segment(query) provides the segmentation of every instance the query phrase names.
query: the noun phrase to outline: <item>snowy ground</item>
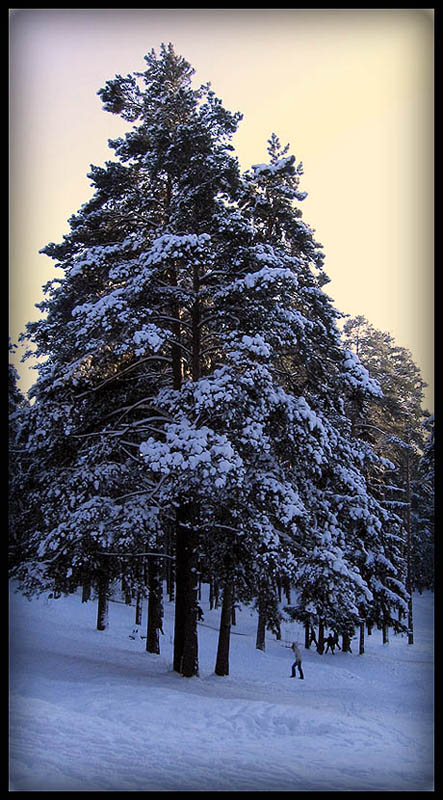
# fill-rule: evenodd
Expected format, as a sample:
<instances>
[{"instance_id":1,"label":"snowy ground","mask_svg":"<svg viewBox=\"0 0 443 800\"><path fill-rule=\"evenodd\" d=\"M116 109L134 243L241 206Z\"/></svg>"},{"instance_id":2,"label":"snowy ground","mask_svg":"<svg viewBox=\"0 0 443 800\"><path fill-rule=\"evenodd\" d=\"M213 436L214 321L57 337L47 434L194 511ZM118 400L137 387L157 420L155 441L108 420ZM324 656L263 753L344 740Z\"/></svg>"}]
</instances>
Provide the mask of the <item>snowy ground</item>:
<instances>
[{"instance_id":1,"label":"snowy ground","mask_svg":"<svg viewBox=\"0 0 443 800\"><path fill-rule=\"evenodd\" d=\"M305 651L305 681L290 678L291 651L267 633L266 653L255 650L256 613L242 608L231 641L230 677L214 676L220 610L210 611L203 595L204 624L199 625L200 677L187 680L172 671L173 606L166 602L161 656L146 654L144 642L127 638L133 627L134 609L119 603L110 603L110 628L104 632L95 631L96 603L82 604L79 595L54 600L41 598L29 601L11 592L10 607L10 790L145 791L163 790L288 791L433 791L433 595L429 592L415 598L415 645L409 646L405 637L391 635L389 645L382 645L380 631L367 638L367 653L359 657L357 640L353 642L353 654L318 655L315 651ZM300 627L285 625L285 636L303 639Z\"/></svg>"}]
</instances>

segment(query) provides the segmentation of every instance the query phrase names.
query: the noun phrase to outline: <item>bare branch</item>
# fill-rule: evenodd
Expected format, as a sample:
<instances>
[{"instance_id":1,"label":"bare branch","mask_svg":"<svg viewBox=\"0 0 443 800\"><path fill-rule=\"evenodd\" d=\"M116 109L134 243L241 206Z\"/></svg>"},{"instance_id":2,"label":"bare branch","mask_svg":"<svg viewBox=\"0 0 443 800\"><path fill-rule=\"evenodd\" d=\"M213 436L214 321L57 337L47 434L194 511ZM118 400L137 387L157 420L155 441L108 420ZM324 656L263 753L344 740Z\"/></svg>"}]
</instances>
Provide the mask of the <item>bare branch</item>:
<instances>
[{"instance_id":1,"label":"bare branch","mask_svg":"<svg viewBox=\"0 0 443 800\"><path fill-rule=\"evenodd\" d=\"M89 389L81 394L77 395L77 399L84 397L93 392L97 391L105 385L112 381L117 380L123 375L139 366L144 363L150 361L157 360L164 361L170 364L172 363L172 360L164 356L149 356L138 361L117 373L114 374L96 386Z\"/></svg>"},{"instance_id":2,"label":"bare branch","mask_svg":"<svg viewBox=\"0 0 443 800\"><path fill-rule=\"evenodd\" d=\"M152 315L151 319L158 320L164 320L172 322L182 325L188 328L188 329L192 330L192 327L190 323L184 321L182 318L165 315Z\"/></svg>"},{"instance_id":3,"label":"bare branch","mask_svg":"<svg viewBox=\"0 0 443 800\"><path fill-rule=\"evenodd\" d=\"M168 558L175 561L175 556L170 555L161 553L151 552L130 553L108 552L104 552L96 551L96 555L105 556L117 556L121 558L142 557L147 557Z\"/></svg>"}]
</instances>

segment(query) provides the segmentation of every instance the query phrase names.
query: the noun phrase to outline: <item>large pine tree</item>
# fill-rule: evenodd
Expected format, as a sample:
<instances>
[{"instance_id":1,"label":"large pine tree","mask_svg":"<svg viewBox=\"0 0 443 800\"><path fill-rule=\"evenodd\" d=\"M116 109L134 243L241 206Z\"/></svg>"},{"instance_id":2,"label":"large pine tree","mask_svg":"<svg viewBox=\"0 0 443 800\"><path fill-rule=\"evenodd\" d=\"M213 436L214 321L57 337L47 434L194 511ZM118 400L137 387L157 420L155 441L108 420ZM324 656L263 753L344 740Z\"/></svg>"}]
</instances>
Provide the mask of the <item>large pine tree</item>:
<instances>
[{"instance_id":1,"label":"large pine tree","mask_svg":"<svg viewBox=\"0 0 443 800\"><path fill-rule=\"evenodd\" d=\"M47 357L33 394L37 402L33 417L43 416L47 424L35 422L34 457L50 426L50 443L45 459L48 490L44 495L55 515L45 514L46 535L37 532L39 558L61 547L56 570L62 576L64 555L70 579L74 551L81 566L103 571L90 557L92 552L101 565L106 555L146 549L142 540L158 538L156 489L139 469L138 443L148 430L160 434L171 417L155 403L159 392L165 387L180 391L183 382L198 380L203 364L202 341L206 323L201 318L200 280L201 264L209 269L211 233L218 237L219 258L228 245L226 210L238 183L237 161L229 154L229 141L240 117L226 112L208 85L195 91L191 85L192 67L169 46L146 56L146 72L109 81L99 93L106 109L136 123L127 135L110 143L117 157L103 168L93 167L90 174L96 193L70 221L71 230L60 245L50 244L42 251L58 261L65 277L46 286L47 298L41 305L46 319L27 327L38 356ZM197 554L193 541L199 509L183 495L176 502L177 624L175 667L190 675L196 673L195 584L191 579ZM118 562L108 559L107 578L115 576ZM62 470L62 489L54 481L54 469ZM61 507L51 497L55 492L66 500ZM92 532L92 546L82 526ZM93 472L97 463L102 481ZM180 645L183 630L190 632ZM71 469L73 480L66 480Z\"/></svg>"},{"instance_id":2,"label":"large pine tree","mask_svg":"<svg viewBox=\"0 0 443 800\"><path fill-rule=\"evenodd\" d=\"M315 614L345 628L364 615L372 594L365 568L374 561L375 544L363 557L357 546L362 529L376 542L384 511L368 491L365 463L377 460L369 445L356 440L347 408L360 407L380 390L356 355L343 347L337 324L339 315L323 288L328 280L323 267L324 256L311 228L301 220L299 183L303 168L273 134L268 143L268 160L241 175L229 141L241 117L225 110L208 85L192 89L192 67L169 46L146 56L147 71L109 81L99 93L106 109L134 124L126 135L110 143L116 159L90 170L95 194L70 220L71 229L60 244L49 244L43 251L56 260L64 275L46 287L45 318L27 327L38 356L45 357L33 395L24 444L29 458L39 462L41 475L33 496L36 512L20 577L29 587L55 585L60 591L71 591L85 580L93 580L105 598L109 581L124 574L136 584L141 570L136 554L160 551L174 526L176 591L174 669L186 676L198 674L197 590L200 567L210 561L224 587L225 605L217 673L227 674L228 613L234 584L241 595L255 599L269 623L273 610L272 591L282 574L295 581L305 615L315 602Z\"/></svg>"}]
</instances>

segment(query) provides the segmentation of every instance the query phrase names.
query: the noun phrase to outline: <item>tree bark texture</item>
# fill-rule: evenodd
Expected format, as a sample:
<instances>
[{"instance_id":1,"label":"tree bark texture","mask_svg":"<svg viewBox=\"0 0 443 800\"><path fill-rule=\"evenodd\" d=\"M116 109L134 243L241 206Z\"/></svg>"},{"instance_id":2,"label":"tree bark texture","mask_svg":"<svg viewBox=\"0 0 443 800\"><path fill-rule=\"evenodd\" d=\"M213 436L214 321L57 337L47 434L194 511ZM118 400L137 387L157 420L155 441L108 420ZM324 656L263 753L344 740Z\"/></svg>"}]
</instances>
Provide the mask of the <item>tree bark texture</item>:
<instances>
[{"instance_id":1,"label":"tree bark texture","mask_svg":"<svg viewBox=\"0 0 443 800\"><path fill-rule=\"evenodd\" d=\"M89 601L91 596L91 585L89 579L86 579L83 584L82 589L82 603L85 603Z\"/></svg>"},{"instance_id":2,"label":"tree bark texture","mask_svg":"<svg viewBox=\"0 0 443 800\"><path fill-rule=\"evenodd\" d=\"M160 632L162 631L163 617L162 588L161 579L161 567L159 559L152 557L148 557L148 602L146 651L155 654L160 654Z\"/></svg>"},{"instance_id":3,"label":"tree bark texture","mask_svg":"<svg viewBox=\"0 0 443 800\"><path fill-rule=\"evenodd\" d=\"M363 655L365 651L365 623L363 620L360 624L359 629L360 633L359 640L359 655Z\"/></svg>"},{"instance_id":4,"label":"tree bark texture","mask_svg":"<svg viewBox=\"0 0 443 800\"><path fill-rule=\"evenodd\" d=\"M266 616L265 603L264 598L260 596L258 604L258 621L257 626L256 645L256 649L260 650L265 651L265 642L266 620Z\"/></svg>"},{"instance_id":5,"label":"tree bark texture","mask_svg":"<svg viewBox=\"0 0 443 800\"><path fill-rule=\"evenodd\" d=\"M186 677L191 677L198 674L198 647L197 624L198 589L198 535L193 528L196 512L194 504L187 504L180 507L177 511L176 544L176 586L173 669Z\"/></svg>"},{"instance_id":6,"label":"tree bark texture","mask_svg":"<svg viewBox=\"0 0 443 800\"><path fill-rule=\"evenodd\" d=\"M224 588L223 597L217 655L215 673L220 676L229 675L229 659L230 633L232 617L233 597L233 582L228 579L225 584Z\"/></svg>"},{"instance_id":7,"label":"tree bark texture","mask_svg":"<svg viewBox=\"0 0 443 800\"><path fill-rule=\"evenodd\" d=\"M324 624L323 620L320 620L319 625L318 638L317 647L317 651L320 655L324 653L325 645L324 628Z\"/></svg>"},{"instance_id":8,"label":"tree bark texture","mask_svg":"<svg viewBox=\"0 0 443 800\"><path fill-rule=\"evenodd\" d=\"M142 623L142 619L143 597L143 592L140 587L137 591L136 600L135 626L140 626Z\"/></svg>"},{"instance_id":9,"label":"tree bark texture","mask_svg":"<svg viewBox=\"0 0 443 800\"><path fill-rule=\"evenodd\" d=\"M106 568L104 566L99 575L97 582L98 605L97 606L97 623L96 628L101 631L107 629L108 625L108 602L109 580Z\"/></svg>"}]
</instances>

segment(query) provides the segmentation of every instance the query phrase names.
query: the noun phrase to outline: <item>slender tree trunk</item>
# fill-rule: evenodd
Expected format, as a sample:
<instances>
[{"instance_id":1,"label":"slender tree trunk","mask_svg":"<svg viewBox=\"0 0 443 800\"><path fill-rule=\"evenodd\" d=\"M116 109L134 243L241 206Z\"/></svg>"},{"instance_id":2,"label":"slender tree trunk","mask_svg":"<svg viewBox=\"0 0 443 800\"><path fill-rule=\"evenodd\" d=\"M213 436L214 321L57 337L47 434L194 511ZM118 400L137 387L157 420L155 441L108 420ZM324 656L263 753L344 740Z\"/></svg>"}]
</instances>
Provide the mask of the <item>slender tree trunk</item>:
<instances>
[{"instance_id":1,"label":"slender tree trunk","mask_svg":"<svg viewBox=\"0 0 443 800\"><path fill-rule=\"evenodd\" d=\"M212 610L219 607L220 603L219 594L219 587L217 582L211 575L210 586L210 594L209 596L210 610Z\"/></svg>"},{"instance_id":2,"label":"slender tree trunk","mask_svg":"<svg viewBox=\"0 0 443 800\"><path fill-rule=\"evenodd\" d=\"M136 574L137 577L135 599L135 626L142 626L143 608L144 589L147 583L146 576L146 562L143 558L142 561L138 564Z\"/></svg>"},{"instance_id":3,"label":"slender tree trunk","mask_svg":"<svg viewBox=\"0 0 443 800\"><path fill-rule=\"evenodd\" d=\"M98 578L97 585L98 602L97 609L97 621L96 628L101 631L106 630L109 624L108 615L108 605L109 579L107 569L103 567Z\"/></svg>"},{"instance_id":4,"label":"slender tree trunk","mask_svg":"<svg viewBox=\"0 0 443 800\"><path fill-rule=\"evenodd\" d=\"M171 315L176 321L171 324L171 328L174 336L174 341L171 346L172 371L173 389L181 389L183 375L182 364L181 337L180 309L178 303L172 299L170 311ZM178 284L176 270L172 267L169 272L169 281L171 286L176 288Z\"/></svg>"},{"instance_id":5,"label":"slender tree trunk","mask_svg":"<svg viewBox=\"0 0 443 800\"><path fill-rule=\"evenodd\" d=\"M286 595L287 603L289 606L291 603L291 589L289 579L285 577L284 582L284 590Z\"/></svg>"},{"instance_id":6,"label":"slender tree trunk","mask_svg":"<svg viewBox=\"0 0 443 800\"><path fill-rule=\"evenodd\" d=\"M82 589L82 603L85 603L89 601L91 596L91 584L89 579L86 579L83 584Z\"/></svg>"},{"instance_id":7,"label":"slender tree trunk","mask_svg":"<svg viewBox=\"0 0 443 800\"><path fill-rule=\"evenodd\" d=\"M212 574L211 574L210 578L209 593L209 604L210 610L213 610L214 606L214 582Z\"/></svg>"},{"instance_id":8,"label":"slender tree trunk","mask_svg":"<svg viewBox=\"0 0 443 800\"><path fill-rule=\"evenodd\" d=\"M132 599L132 588L130 584L125 575L123 575L121 581L121 591L124 596L125 604L127 605L131 605Z\"/></svg>"},{"instance_id":9,"label":"slender tree trunk","mask_svg":"<svg viewBox=\"0 0 443 800\"><path fill-rule=\"evenodd\" d=\"M410 645L414 644L413 620L413 607L412 592L410 592L408 603L408 644Z\"/></svg>"},{"instance_id":10,"label":"slender tree trunk","mask_svg":"<svg viewBox=\"0 0 443 800\"><path fill-rule=\"evenodd\" d=\"M174 602L175 592L175 585L174 560L171 558L166 558L166 590L170 602ZM174 544L172 531L169 528L166 538L166 555L173 555L174 549Z\"/></svg>"},{"instance_id":11,"label":"slender tree trunk","mask_svg":"<svg viewBox=\"0 0 443 800\"><path fill-rule=\"evenodd\" d=\"M310 633L310 624L309 622L305 622L304 626L305 638L305 649L309 649L310 647L311 640Z\"/></svg>"},{"instance_id":12,"label":"slender tree trunk","mask_svg":"<svg viewBox=\"0 0 443 800\"><path fill-rule=\"evenodd\" d=\"M231 616L231 624L232 626L236 626L236 608L235 593L235 589L233 585L232 609Z\"/></svg>"},{"instance_id":13,"label":"slender tree trunk","mask_svg":"<svg viewBox=\"0 0 443 800\"><path fill-rule=\"evenodd\" d=\"M229 674L229 658L230 636L231 622L233 602L233 581L228 579L225 584L224 589L219 635L215 673L220 676L224 676Z\"/></svg>"},{"instance_id":14,"label":"slender tree trunk","mask_svg":"<svg viewBox=\"0 0 443 800\"><path fill-rule=\"evenodd\" d=\"M162 598L161 567L159 559L150 557L148 559L148 588L149 592L148 599L148 603L146 649L148 653L160 654L160 643L159 634L162 630L163 610Z\"/></svg>"},{"instance_id":15,"label":"slender tree trunk","mask_svg":"<svg viewBox=\"0 0 443 800\"><path fill-rule=\"evenodd\" d=\"M365 625L364 621L362 621L359 626L360 630L359 643L359 655L363 655L365 651Z\"/></svg>"},{"instance_id":16,"label":"slender tree trunk","mask_svg":"<svg viewBox=\"0 0 443 800\"><path fill-rule=\"evenodd\" d=\"M324 624L323 620L319 620L319 628L317 646L317 651L321 656L324 652L325 643L324 632Z\"/></svg>"},{"instance_id":17,"label":"slender tree trunk","mask_svg":"<svg viewBox=\"0 0 443 800\"><path fill-rule=\"evenodd\" d=\"M198 674L198 639L197 635L198 575L197 569L198 559L198 535L192 526L196 523L196 513L194 504L188 504L180 507L177 511L176 552L176 592L174 638L174 654L173 669L187 678Z\"/></svg>"},{"instance_id":18,"label":"slender tree trunk","mask_svg":"<svg viewBox=\"0 0 443 800\"><path fill-rule=\"evenodd\" d=\"M136 606L135 621L135 625L138 626L142 624L142 619L143 597L143 592L141 588L138 588L136 598Z\"/></svg>"},{"instance_id":19,"label":"slender tree trunk","mask_svg":"<svg viewBox=\"0 0 443 800\"><path fill-rule=\"evenodd\" d=\"M258 619L256 641L256 649L260 650L265 651L265 640L266 622L265 603L264 598L260 594L258 605Z\"/></svg>"},{"instance_id":20,"label":"slender tree trunk","mask_svg":"<svg viewBox=\"0 0 443 800\"><path fill-rule=\"evenodd\" d=\"M406 587L409 595L408 602L408 644L410 645L414 644L413 624L412 573L412 536L411 513L410 469L409 458L407 455L406 463L407 515L407 570Z\"/></svg>"}]
</instances>

